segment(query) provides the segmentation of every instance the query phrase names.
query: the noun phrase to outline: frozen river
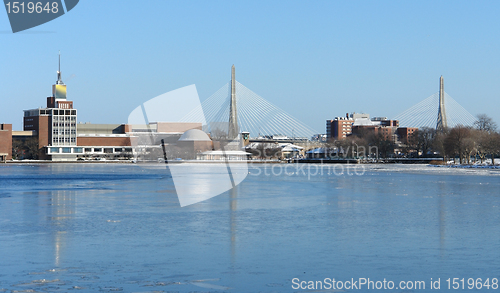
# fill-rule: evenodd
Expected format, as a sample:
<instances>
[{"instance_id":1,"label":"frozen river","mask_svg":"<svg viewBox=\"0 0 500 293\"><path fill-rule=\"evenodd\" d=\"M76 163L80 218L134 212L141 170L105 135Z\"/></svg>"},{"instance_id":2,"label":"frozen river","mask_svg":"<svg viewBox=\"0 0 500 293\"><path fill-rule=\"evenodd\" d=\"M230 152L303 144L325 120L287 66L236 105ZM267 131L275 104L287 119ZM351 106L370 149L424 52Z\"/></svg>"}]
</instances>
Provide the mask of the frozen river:
<instances>
[{"instance_id":1,"label":"frozen river","mask_svg":"<svg viewBox=\"0 0 500 293\"><path fill-rule=\"evenodd\" d=\"M65 164L13 165L0 165L0 292L239 292L307 292L296 287L304 281L323 281L327 278L343 281L364 278L375 281L392 280L398 288L387 292L431 292L429 280L440 280L440 291L447 291L447 278L465 278L465 287L469 278L486 280L500 277L500 170L451 169L410 165L365 165L362 173L357 173L290 174L271 172L270 165L254 165L245 180L233 190L194 205L180 207L169 170L165 168L145 168L132 164ZM399 281L425 281L426 290L411 290L399 288ZM475 287L473 291L500 291ZM367 290L345 290L363 292Z\"/></svg>"}]
</instances>

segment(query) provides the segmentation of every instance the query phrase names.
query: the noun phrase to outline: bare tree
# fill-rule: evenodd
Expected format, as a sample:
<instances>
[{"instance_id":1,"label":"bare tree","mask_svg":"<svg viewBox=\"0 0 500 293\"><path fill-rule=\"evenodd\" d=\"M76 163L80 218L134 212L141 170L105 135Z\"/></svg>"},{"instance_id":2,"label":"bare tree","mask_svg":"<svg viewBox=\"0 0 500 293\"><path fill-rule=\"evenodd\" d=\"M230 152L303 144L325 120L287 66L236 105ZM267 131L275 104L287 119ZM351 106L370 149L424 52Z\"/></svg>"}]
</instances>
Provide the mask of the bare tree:
<instances>
[{"instance_id":1,"label":"bare tree","mask_svg":"<svg viewBox=\"0 0 500 293\"><path fill-rule=\"evenodd\" d=\"M435 129L427 127L423 127L415 132L411 139L416 141L416 145L417 151L421 153L424 158L433 148L434 144L434 142L437 136L437 132Z\"/></svg>"},{"instance_id":2,"label":"bare tree","mask_svg":"<svg viewBox=\"0 0 500 293\"><path fill-rule=\"evenodd\" d=\"M432 141L432 149L436 152L440 153L443 158L443 160L446 160L446 158L449 154L446 149L445 146L446 137L448 136L449 131L450 130L446 129L443 131L436 131L435 134L434 138Z\"/></svg>"},{"instance_id":3,"label":"bare tree","mask_svg":"<svg viewBox=\"0 0 500 293\"><path fill-rule=\"evenodd\" d=\"M378 150L378 155L382 158L387 158L394 154L395 145L393 141L390 139L379 133L375 134L375 133L370 134L372 135L368 135L368 137L364 137L368 143L369 146L373 146L377 148Z\"/></svg>"},{"instance_id":4,"label":"bare tree","mask_svg":"<svg viewBox=\"0 0 500 293\"><path fill-rule=\"evenodd\" d=\"M495 165L495 155L500 155L500 133L495 132L491 134L492 136L490 142L491 146L490 153L491 151L492 164Z\"/></svg>"},{"instance_id":5,"label":"bare tree","mask_svg":"<svg viewBox=\"0 0 500 293\"><path fill-rule=\"evenodd\" d=\"M496 131L497 127L496 121L495 123L492 118L491 118L485 114L480 114L478 115L477 116L478 120L474 123L476 128L477 129L481 131L493 132Z\"/></svg>"},{"instance_id":6,"label":"bare tree","mask_svg":"<svg viewBox=\"0 0 500 293\"><path fill-rule=\"evenodd\" d=\"M498 145L500 141L498 141L499 133L495 132L497 128L497 124L493 120L485 114L481 114L477 116L478 119L475 124L477 130L478 154L480 158L482 163L483 163L487 155L491 155L493 165L494 163L494 156L498 153L499 145Z\"/></svg>"},{"instance_id":7,"label":"bare tree","mask_svg":"<svg viewBox=\"0 0 500 293\"><path fill-rule=\"evenodd\" d=\"M490 155L492 160L492 164L495 164L494 160L496 155L500 154L500 134L496 132L477 131L478 153L482 164L488 155Z\"/></svg>"},{"instance_id":8,"label":"bare tree","mask_svg":"<svg viewBox=\"0 0 500 293\"><path fill-rule=\"evenodd\" d=\"M38 147L38 139L34 138L29 138L31 139L23 140L13 140L12 154L15 159L38 159L40 151Z\"/></svg>"},{"instance_id":9,"label":"bare tree","mask_svg":"<svg viewBox=\"0 0 500 293\"><path fill-rule=\"evenodd\" d=\"M459 159L459 163L462 164L466 156L466 153L470 151L471 147L470 137L471 135L471 129L462 125L458 125L450 130L449 134L445 136L444 143L444 149L447 154L453 154L455 158L458 154Z\"/></svg>"}]
</instances>

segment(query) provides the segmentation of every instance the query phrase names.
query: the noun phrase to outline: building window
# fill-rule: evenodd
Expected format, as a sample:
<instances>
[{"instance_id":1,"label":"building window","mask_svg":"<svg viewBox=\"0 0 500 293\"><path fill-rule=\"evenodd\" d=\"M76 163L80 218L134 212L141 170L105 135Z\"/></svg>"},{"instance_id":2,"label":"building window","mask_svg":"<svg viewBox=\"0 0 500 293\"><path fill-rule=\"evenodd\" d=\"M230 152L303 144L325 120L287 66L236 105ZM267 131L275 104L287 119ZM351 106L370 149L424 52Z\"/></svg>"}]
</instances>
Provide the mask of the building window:
<instances>
[{"instance_id":1,"label":"building window","mask_svg":"<svg viewBox=\"0 0 500 293\"><path fill-rule=\"evenodd\" d=\"M94 148L94 152L102 152L102 149L100 148Z\"/></svg>"},{"instance_id":2,"label":"building window","mask_svg":"<svg viewBox=\"0 0 500 293\"><path fill-rule=\"evenodd\" d=\"M73 152L76 153L83 153L83 148L73 148Z\"/></svg>"},{"instance_id":3,"label":"building window","mask_svg":"<svg viewBox=\"0 0 500 293\"><path fill-rule=\"evenodd\" d=\"M62 153L71 153L71 148L65 147L63 148L62 149Z\"/></svg>"},{"instance_id":4,"label":"building window","mask_svg":"<svg viewBox=\"0 0 500 293\"><path fill-rule=\"evenodd\" d=\"M49 147L49 152L52 153L59 153L59 148L51 147L50 149Z\"/></svg>"}]
</instances>

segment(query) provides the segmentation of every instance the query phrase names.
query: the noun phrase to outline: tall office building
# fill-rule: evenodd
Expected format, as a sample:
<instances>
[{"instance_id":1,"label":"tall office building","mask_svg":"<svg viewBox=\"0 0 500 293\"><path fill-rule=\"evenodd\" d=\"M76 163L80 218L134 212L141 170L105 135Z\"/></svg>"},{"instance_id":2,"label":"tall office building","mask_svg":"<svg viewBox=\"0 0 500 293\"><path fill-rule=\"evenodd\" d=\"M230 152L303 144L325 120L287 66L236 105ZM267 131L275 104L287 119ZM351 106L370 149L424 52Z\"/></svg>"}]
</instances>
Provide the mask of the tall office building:
<instances>
[{"instance_id":1,"label":"tall office building","mask_svg":"<svg viewBox=\"0 0 500 293\"><path fill-rule=\"evenodd\" d=\"M67 89L61 78L60 61L60 54L59 57L59 69L57 72L57 81L52 87L52 96L47 98L47 107L43 108L24 110L23 127L24 131L34 131L34 135L38 139L39 153L40 159L47 159L47 153L56 155L60 153L63 154L70 154L81 150L70 147L77 146L77 110L73 108L73 102L67 99ZM46 151L44 147L50 147Z\"/></svg>"}]
</instances>

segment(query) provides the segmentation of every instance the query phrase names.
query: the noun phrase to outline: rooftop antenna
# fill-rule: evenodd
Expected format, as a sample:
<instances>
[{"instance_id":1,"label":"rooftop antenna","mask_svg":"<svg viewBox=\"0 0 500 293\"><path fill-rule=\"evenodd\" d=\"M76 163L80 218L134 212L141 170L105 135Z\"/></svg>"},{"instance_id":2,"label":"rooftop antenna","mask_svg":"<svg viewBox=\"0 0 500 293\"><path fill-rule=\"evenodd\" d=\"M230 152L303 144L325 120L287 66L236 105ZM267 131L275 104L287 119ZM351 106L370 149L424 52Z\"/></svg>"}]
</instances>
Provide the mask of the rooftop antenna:
<instances>
[{"instance_id":1,"label":"rooftop antenna","mask_svg":"<svg viewBox=\"0 0 500 293\"><path fill-rule=\"evenodd\" d=\"M61 63L61 58L60 49L59 51L59 65L57 73L57 77L58 79L56 83L57 84L64 84L61 79L61 71L60 67Z\"/></svg>"}]
</instances>

